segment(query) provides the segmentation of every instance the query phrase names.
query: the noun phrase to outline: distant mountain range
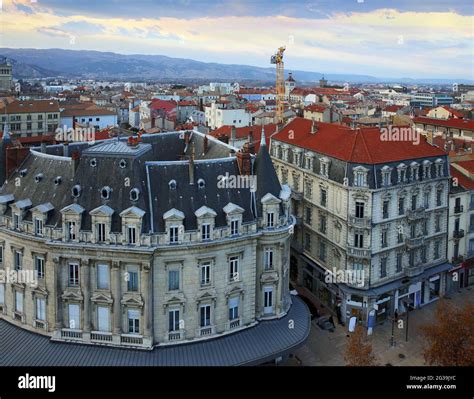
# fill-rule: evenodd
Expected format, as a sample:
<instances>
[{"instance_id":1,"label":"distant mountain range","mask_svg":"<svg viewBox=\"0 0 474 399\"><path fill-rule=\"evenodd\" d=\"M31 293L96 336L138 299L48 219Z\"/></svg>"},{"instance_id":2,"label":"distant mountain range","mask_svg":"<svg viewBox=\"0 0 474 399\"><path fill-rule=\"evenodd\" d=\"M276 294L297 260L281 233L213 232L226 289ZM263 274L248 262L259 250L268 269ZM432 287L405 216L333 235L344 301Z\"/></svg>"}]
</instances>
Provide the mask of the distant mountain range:
<instances>
[{"instance_id":1,"label":"distant mountain range","mask_svg":"<svg viewBox=\"0 0 474 399\"><path fill-rule=\"evenodd\" d=\"M173 58L161 55L126 55L109 52L55 49L22 49L0 48L0 57L6 57L12 61L14 78L35 78L58 77L113 79L123 80L200 81L235 81L274 82L275 76L274 68L266 68L244 65L209 63L202 62L189 59ZM346 74L324 74L325 78L331 81L361 83L374 83L433 84L474 83L474 81L465 79L457 80L441 79L383 78L366 75ZM317 82L324 73L293 70L293 74L297 82L304 83Z\"/></svg>"}]
</instances>

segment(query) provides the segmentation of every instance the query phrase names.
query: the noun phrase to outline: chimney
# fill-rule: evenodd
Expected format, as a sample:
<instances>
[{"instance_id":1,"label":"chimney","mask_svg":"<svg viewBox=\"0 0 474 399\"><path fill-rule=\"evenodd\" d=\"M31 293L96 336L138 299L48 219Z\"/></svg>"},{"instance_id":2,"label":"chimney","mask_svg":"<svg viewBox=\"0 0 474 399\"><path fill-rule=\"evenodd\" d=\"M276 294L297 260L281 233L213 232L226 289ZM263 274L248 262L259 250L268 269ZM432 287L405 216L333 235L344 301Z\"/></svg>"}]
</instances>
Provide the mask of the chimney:
<instances>
[{"instance_id":1,"label":"chimney","mask_svg":"<svg viewBox=\"0 0 474 399\"><path fill-rule=\"evenodd\" d=\"M195 150L195 146L193 142L192 147L192 149L191 154L189 158L189 180L190 180L189 184L194 184L194 166Z\"/></svg>"},{"instance_id":2,"label":"chimney","mask_svg":"<svg viewBox=\"0 0 474 399\"><path fill-rule=\"evenodd\" d=\"M433 145L433 132L431 131L427 131L427 142L431 145Z\"/></svg>"},{"instance_id":3,"label":"chimney","mask_svg":"<svg viewBox=\"0 0 474 399\"><path fill-rule=\"evenodd\" d=\"M69 144L68 142L64 142L63 145L63 156L65 157L69 157Z\"/></svg>"},{"instance_id":4,"label":"chimney","mask_svg":"<svg viewBox=\"0 0 474 399\"><path fill-rule=\"evenodd\" d=\"M315 134L318 130L318 128L317 124L315 120L312 120L311 133L311 134Z\"/></svg>"},{"instance_id":5,"label":"chimney","mask_svg":"<svg viewBox=\"0 0 474 399\"><path fill-rule=\"evenodd\" d=\"M233 126L231 128L231 145L234 145L236 138L236 128L237 127Z\"/></svg>"},{"instance_id":6,"label":"chimney","mask_svg":"<svg viewBox=\"0 0 474 399\"><path fill-rule=\"evenodd\" d=\"M205 155L208 151L209 144L207 136L207 133L204 137L204 148L203 152Z\"/></svg>"},{"instance_id":7,"label":"chimney","mask_svg":"<svg viewBox=\"0 0 474 399\"><path fill-rule=\"evenodd\" d=\"M251 130L248 137L247 149L250 154L255 154L255 144L253 140L253 133Z\"/></svg>"},{"instance_id":8,"label":"chimney","mask_svg":"<svg viewBox=\"0 0 474 399\"><path fill-rule=\"evenodd\" d=\"M78 151L73 151L73 152L71 155L72 160L73 174L75 174L76 173L80 158L80 155Z\"/></svg>"},{"instance_id":9,"label":"chimney","mask_svg":"<svg viewBox=\"0 0 474 399\"><path fill-rule=\"evenodd\" d=\"M251 156L248 150L248 145L244 145L243 150L239 151L236 155L240 173L242 175L250 175L251 173Z\"/></svg>"}]
</instances>

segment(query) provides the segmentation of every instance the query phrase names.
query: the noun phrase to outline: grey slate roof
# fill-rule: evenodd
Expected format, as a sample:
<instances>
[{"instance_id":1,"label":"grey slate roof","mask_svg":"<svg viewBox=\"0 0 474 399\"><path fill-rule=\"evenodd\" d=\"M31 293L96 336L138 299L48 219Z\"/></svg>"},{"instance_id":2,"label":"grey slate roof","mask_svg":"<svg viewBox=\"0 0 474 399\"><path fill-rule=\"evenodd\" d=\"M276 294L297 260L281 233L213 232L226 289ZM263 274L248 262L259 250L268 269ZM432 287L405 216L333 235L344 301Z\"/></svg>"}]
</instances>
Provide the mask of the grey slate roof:
<instances>
[{"instance_id":1,"label":"grey slate roof","mask_svg":"<svg viewBox=\"0 0 474 399\"><path fill-rule=\"evenodd\" d=\"M222 366L259 364L273 359L281 354L289 353L298 346L304 343L309 334L311 325L309 312L305 304L300 298L292 296L292 305L287 315L278 320L262 321L257 325L242 331L205 341L156 348L150 351L116 348L69 343L51 342L48 337L24 330L0 319L0 331L2 354L0 358L0 366L117 366ZM294 329L288 328L288 320L294 320Z\"/></svg>"}]
</instances>

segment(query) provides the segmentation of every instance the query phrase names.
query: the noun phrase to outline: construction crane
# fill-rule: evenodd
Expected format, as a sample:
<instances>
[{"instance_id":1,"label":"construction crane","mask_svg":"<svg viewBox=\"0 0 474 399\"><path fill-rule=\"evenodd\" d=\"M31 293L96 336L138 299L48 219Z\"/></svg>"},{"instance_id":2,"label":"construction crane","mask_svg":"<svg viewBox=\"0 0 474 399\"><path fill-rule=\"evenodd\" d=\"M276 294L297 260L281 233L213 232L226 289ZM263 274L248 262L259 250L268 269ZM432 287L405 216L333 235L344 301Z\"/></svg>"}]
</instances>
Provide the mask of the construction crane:
<instances>
[{"instance_id":1,"label":"construction crane","mask_svg":"<svg viewBox=\"0 0 474 399\"><path fill-rule=\"evenodd\" d=\"M285 97L284 68L283 55L286 48L283 46L278 49L278 50L271 58L271 64L276 64L276 115L278 124L282 124L283 122L284 105Z\"/></svg>"}]
</instances>

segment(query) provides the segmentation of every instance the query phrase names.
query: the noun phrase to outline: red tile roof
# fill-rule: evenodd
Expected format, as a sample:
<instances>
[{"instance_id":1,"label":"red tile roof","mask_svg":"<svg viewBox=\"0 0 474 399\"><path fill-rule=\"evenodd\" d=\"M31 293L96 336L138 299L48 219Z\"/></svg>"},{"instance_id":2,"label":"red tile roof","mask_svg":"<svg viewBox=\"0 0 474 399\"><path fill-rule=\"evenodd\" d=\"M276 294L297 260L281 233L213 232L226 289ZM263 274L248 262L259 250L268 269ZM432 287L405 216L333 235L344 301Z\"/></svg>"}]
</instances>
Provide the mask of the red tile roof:
<instances>
[{"instance_id":1,"label":"red tile roof","mask_svg":"<svg viewBox=\"0 0 474 399\"><path fill-rule=\"evenodd\" d=\"M295 118L276 134L272 136L272 140L277 140L307 149L339 159L350 162L369 164L377 164L426 157L447 155L444 151L427 143L422 135L418 146L409 141L402 141L394 142L380 140L380 131L377 127L354 129L336 124L317 122L318 131L311 135L312 121L302 118ZM292 129L293 133L289 134Z\"/></svg>"},{"instance_id":2,"label":"red tile roof","mask_svg":"<svg viewBox=\"0 0 474 399\"><path fill-rule=\"evenodd\" d=\"M466 161L459 161L455 163L457 164L471 173L473 173L474 175L474 160L470 160Z\"/></svg>"},{"instance_id":3,"label":"red tile roof","mask_svg":"<svg viewBox=\"0 0 474 399\"><path fill-rule=\"evenodd\" d=\"M23 101L17 100L8 104L6 108L6 113L10 114L27 113L40 113L55 112L59 112L59 105L58 101L54 100L27 100ZM5 113L5 104L0 102L0 107L1 113Z\"/></svg>"},{"instance_id":4,"label":"red tile roof","mask_svg":"<svg viewBox=\"0 0 474 399\"><path fill-rule=\"evenodd\" d=\"M400 110L400 109L404 107L400 105L390 105L383 108L383 111L390 112L396 112Z\"/></svg>"},{"instance_id":5,"label":"red tile roof","mask_svg":"<svg viewBox=\"0 0 474 399\"><path fill-rule=\"evenodd\" d=\"M304 108L305 111L316 112L322 113L323 112L327 109L327 106L322 105L312 104L313 105L309 105Z\"/></svg>"},{"instance_id":6,"label":"red tile roof","mask_svg":"<svg viewBox=\"0 0 474 399\"><path fill-rule=\"evenodd\" d=\"M468 177L463 174L451 165L450 168L450 172L452 177L457 179L458 184L464 188L468 190L474 190L474 181ZM474 161L466 161L469 162L474 162Z\"/></svg>"},{"instance_id":7,"label":"red tile roof","mask_svg":"<svg viewBox=\"0 0 474 399\"><path fill-rule=\"evenodd\" d=\"M444 106L441 108L443 108L449 112L453 115L458 118L463 118L464 116L465 115L461 112L448 106Z\"/></svg>"},{"instance_id":8,"label":"red tile roof","mask_svg":"<svg viewBox=\"0 0 474 399\"><path fill-rule=\"evenodd\" d=\"M252 132L254 141L255 142L259 141L260 139L262 127L259 124L254 126L250 126L240 127L236 128L236 138L239 139L247 138L250 132ZM230 138L232 125L225 125L209 133L212 137L227 136ZM264 126L265 135L269 137L271 134L275 133L276 129L276 124L268 124Z\"/></svg>"},{"instance_id":9,"label":"red tile roof","mask_svg":"<svg viewBox=\"0 0 474 399\"><path fill-rule=\"evenodd\" d=\"M162 110L166 112L167 113L174 111L176 108L176 103L175 101L171 101L156 99L152 99L150 104L149 106L150 110Z\"/></svg>"},{"instance_id":10,"label":"red tile roof","mask_svg":"<svg viewBox=\"0 0 474 399\"><path fill-rule=\"evenodd\" d=\"M474 120L469 120L452 118L448 119L440 119L424 117L416 117L412 120L416 123L428 125L441 126L467 130L474 130Z\"/></svg>"}]
</instances>

